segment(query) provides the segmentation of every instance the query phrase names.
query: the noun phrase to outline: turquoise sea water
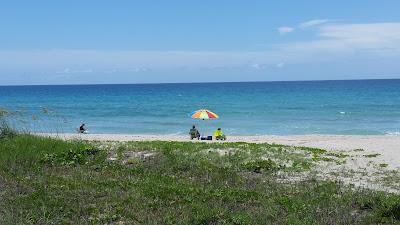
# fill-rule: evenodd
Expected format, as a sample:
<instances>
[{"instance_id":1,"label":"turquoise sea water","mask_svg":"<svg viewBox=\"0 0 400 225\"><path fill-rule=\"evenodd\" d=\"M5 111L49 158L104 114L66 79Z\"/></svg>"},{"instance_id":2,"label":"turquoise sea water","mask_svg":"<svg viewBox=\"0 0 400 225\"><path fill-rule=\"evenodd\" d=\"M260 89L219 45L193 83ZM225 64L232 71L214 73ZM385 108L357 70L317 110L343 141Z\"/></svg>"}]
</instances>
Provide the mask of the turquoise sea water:
<instances>
[{"instance_id":1,"label":"turquoise sea water","mask_svg":"<svg viewBox=\"0 0 400 225\"><path fill-rule=\"evenodd\" d=\"M186 134L193 123L204 133L209 134L219 126L229 135L254 135L273 134L278 135L301 134L400 134L400 80L362 80L360 81L315 81L293 82L254 82L230 83L163 84L101 85L26 86L0 86L0 107L21 112L17 120L12 121L16 126L33 131L71 133L83 120L91 133L164 134ZM187 114L201 108L207 108L219 114L220 119L212 121L193 120Z\"/></svg>"}]
</instances>

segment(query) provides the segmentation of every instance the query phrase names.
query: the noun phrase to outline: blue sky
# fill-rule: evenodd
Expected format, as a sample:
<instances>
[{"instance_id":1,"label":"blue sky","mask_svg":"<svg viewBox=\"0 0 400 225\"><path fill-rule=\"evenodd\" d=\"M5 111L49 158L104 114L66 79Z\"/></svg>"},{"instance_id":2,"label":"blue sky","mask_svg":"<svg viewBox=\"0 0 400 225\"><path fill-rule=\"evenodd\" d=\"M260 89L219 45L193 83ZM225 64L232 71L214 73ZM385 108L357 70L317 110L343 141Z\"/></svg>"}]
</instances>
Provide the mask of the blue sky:
<instances>
[{"instance_id":1,"label":"blue sky","mask_svg":"<svg viewBox=\"0 0 400 225\"><path fill-rule=\"evenodd\" d=\"M302 80L394 78L400 78L400 16L398 12L400 1L394 0L377 1L367 0L341 1L255 1L121 1L39 1L15 1L0 1L0 85L31 84L129 83L244 81Z\"/></svg>"}]
</instances>

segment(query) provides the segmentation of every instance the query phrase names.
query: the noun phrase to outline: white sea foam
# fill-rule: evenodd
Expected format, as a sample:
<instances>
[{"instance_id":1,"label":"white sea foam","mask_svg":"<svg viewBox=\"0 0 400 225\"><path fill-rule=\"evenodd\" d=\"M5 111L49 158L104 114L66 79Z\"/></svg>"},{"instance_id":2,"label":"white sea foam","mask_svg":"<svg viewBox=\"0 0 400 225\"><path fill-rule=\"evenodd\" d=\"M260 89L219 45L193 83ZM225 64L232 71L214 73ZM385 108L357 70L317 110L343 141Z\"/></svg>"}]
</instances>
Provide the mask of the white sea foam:
<instances>
[{"instance_id":1,"label":"white sea foam","mask_svg":"<svg viewBox=\"0 0 400 225\"><path fill-rule=\"evenodd\" d=\"M393 131L391 131L385 132L385 135L391 135L396 136L400 135L400 131L396 131L392 132Z\"/></svg>"}]
</instances>

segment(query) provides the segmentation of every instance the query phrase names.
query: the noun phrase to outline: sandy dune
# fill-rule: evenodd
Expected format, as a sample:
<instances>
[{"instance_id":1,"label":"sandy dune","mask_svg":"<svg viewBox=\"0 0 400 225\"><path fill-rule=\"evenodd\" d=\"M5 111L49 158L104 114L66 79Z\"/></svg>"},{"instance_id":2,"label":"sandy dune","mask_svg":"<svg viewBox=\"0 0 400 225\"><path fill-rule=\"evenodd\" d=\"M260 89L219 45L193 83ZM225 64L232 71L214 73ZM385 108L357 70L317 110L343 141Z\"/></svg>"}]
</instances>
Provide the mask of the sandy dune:
<instances>
[{"instance_id":1,"label":"sandy dune","mask_svg":"<svg viewBox=\"0 0 400 225\"><path fill-rule=\"evenodd\" d=\"M357 149L364 149L366 154L380 153L376 160L378 160L389 164L391 168L400 168L400 136L382 135L306 135L278 136L267 135L265 136L229 136L227 141L232 142L270 143L321 148L323 149L341 151L347 151ZM141 135L119 134L39 134L46 136L56 137L69 140L76 139L106 141L152 141L156 140L167 141L190 141L187 136L169 135Z\"/></svg>"}]
</instances>

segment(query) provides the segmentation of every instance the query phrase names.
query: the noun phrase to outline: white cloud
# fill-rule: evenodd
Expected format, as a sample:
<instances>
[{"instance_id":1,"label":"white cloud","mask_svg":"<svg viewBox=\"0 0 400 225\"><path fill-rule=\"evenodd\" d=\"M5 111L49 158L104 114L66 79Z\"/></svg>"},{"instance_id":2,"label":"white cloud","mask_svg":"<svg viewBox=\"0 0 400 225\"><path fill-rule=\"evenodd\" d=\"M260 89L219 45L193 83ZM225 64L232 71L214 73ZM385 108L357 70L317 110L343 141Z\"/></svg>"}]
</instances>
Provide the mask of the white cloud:
<instances>
[{"instance_id":1,"label":"white cloud","mask_svg":"<svg viewBox=\"0 0 400 225\"><path fill-rule=\"evenodd\" d=\"M91 69L74 69L66 68L60 71L56 71L56 73L61 74L67 74L82 73L91 73L94 71Z\"/></svg>"},{"instance_id":2,"label":"white cloud","mask_svg":"<svg viewBox=\"0 0 400 225\"><path fill-rule=\"evenodd\" d=\"M294 30L294 28L290 27L280 27L279 26L278 31L281 35L293 32Z\"/></svg>"},{"instance_id":3,"label":"white cloud","mask_svg":"<svg viewBox=\"0 0 400 225\"><path fill-rule=\"evenodd\" d=\"M351 41L358 42L362 44L366 43L381 42L379 43L386 42L391 43L394 41L400 41L400 23L371 23L369 24L355 24L329 25L321 27L319 35L320 36L325 38L340 39Z\"/></svg>"},{"instance_id":4,"label":"white cloud","mask_svg":"<svg viewBox=\"0 0 400 225\"><path fill-rule=\"evenodd\" d=\"M304 22L299 25L300 28L304 29L310 27L321 25L326 23L330 20L324 19L314 19L316 20L311 20Z\"/></svg>"},{"instance_id":5,"label":"white cloud","mask_svg":"<svg viewBox=\"0 0 400 225\"><path fill-rule=\"evenodd\" d=\"M84 50L54 50L16 51L6 50L0 51L0 81L2 76L12 76L16 74L51 74L79 79L92 77L96 79L99 74L103 74L111 79L119 74L128 74L134 77L143 77L148 78L147 74L176 74L180 72L186 74L195 71L206 71L210 74L216 71L250 71L254 73L265 73L276 68L281 68L290 63L290 67L281 72L292 70L294 74L299 65L309 68L313 68L323 65L335 65L335 70L357 67L362 72L376 71L377 74L386 69L381 63L390 64L391 70L400 75L400 67L397 62L400 57L400 23L367 23L365 24L326 24L316 27L314 40L280 44L267 51L158 51L106 51ZM86 76L81 76L84 72ZM146 72L146 76L141 75Z\"/></svg>"},{"instance_id":6,"label":"white cloud","mask_svg":"<svg viewBox=\"0 0 400 225\"><path fill-rule=\"evenodd\" d=\"M213 51L107 51L85 50L38 50L36 51L0 51L0 68L29 71L32 69L39 71L48 71L61 74L88 73L95 71L97 73L137 73L153 71L182 69L189 70L203 69L248 67L249 63L256 61L259 66L262 62L274 61L274 55L270 52L235 52ZM257 62L260 58L260 63Z\"/></svg>"},{"instance_id":7,"label":"white cloud","mask_svg":"<svg viewBox=\"0 0 400 225\"><path fill-rule=\"evenodd\" d=\"M268 68L268 65L266 64L254 63L250 65L251 68L255 70L264 70ZM263 61L262 59L261 61Z\"/></svg>"},{"instance_id":8,"label":"white cloud","mask_svg":"<svg viewBox=\"0 0 400 225\"><path fill-rule=\"evenodd\" d=\"M251 68L255 69L259 70L257 69L261 69L261 68L260 64L256 63L255 63L251 65Z\"/></svg>"},{"instance_id":9,"label":"white cloud","mask_svg":"<svg viewBox=\"0 0 400 225\"><path fill-rule=\"evenodd\" d=\"M136 73L142 72L146 72L150 70L147 68L142 68L140 67L138 68L129 69L128 71Z\"/></svg>"},{"instance_id":10,"label":"white cloud","mask_svg":"<svg viewBox=\"0 0 400 225\"><path fill-rule=\"evenodd\" d=\"M348 54L354 54L361 51L365 54L373 54L381 56L384 55L388 56L392 54L400 54L400 23L370 23L368 24L344 24L324 25L318 28L317 35L318 39L314 41L303 42L288 44L284 47L285 50L294 51L316 52L318 51L327 54L335 53Z\"/></svg>"}]
</instances>

